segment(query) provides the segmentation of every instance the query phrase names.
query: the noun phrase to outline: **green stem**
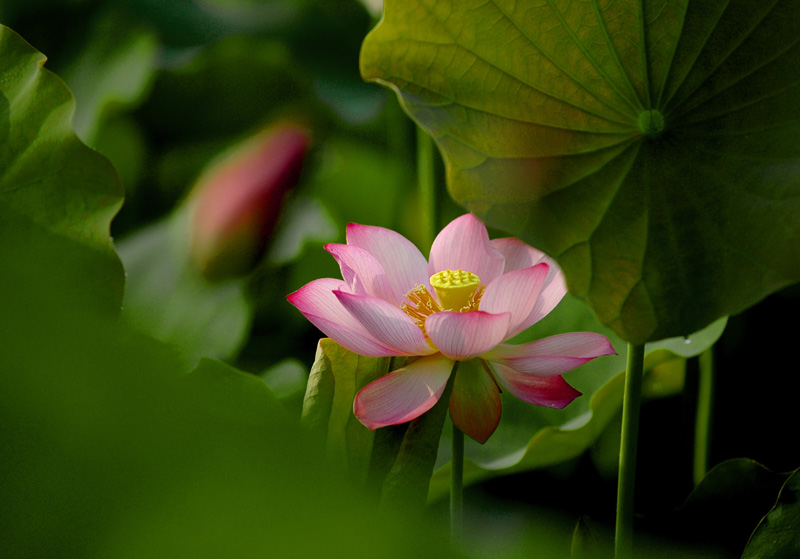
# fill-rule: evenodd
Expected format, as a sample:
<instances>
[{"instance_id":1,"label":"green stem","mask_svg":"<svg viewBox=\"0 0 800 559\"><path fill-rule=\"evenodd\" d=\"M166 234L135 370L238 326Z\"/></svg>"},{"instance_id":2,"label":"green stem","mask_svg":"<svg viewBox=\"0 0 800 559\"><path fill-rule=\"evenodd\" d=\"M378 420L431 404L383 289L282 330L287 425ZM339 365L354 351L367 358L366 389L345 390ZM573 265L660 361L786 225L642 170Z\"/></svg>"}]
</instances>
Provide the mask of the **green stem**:
<instances>
[{"instance_id":1,"label":"green stem","mask_svg":"<svg viewBox=\"0 0 800 559\"><path fill-rule=\"evenodd\" d=\"M630 559L633 554L633 512L639 417L640 413L644 356L644 344L636 345L629 343L623 402L621 440L615 538L615 559Z\"/></svg>"},{"instance_id":2,"label":"green stem","mask_svg":"<svg viewBox=\"0 0 800 559\"><path fill-rule=\"evenodd\" d=\"M708 470L712 411L713 405L714 374L713 351L713 346L705 350L699 357L699 375L698 396L695 426L694 463L693 472L694 485L698 485Z\"/></svg>"},{"instance_id":3,"label":"green stem","mask_svg":"<svg viewBox=\"0 0 800 559\"><path fill-rule=\"evenodd\" d=\"M464 433L457 427L453 423L452 436L452 451L450 497L450 517L451 537L453 541L460 541L463 531L463 480L464 458Z\"/></svg>"},{"instance_id":4,"label":"green stem","mask_svg":"<svg viewBox=\"0 0 800 559\"><path fill-rule=\"evenodd\" d=\"M419 190L419 198L421 218L420 223L422 229L421 238L425 249L430 249L436 233L436 200L435 183L434 144L430 135L420 127L417 127L417 170Z\"/></svg>"}]
</instances>

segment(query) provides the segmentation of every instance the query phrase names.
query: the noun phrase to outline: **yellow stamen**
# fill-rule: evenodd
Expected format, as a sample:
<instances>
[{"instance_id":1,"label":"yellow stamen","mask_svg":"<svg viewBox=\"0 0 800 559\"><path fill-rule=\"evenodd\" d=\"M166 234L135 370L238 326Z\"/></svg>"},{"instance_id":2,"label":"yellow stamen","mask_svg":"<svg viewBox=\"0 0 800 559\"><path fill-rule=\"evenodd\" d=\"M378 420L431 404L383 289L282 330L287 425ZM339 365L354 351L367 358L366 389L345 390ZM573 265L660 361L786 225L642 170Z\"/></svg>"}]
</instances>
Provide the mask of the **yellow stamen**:
<instances>
[{"instance_id":1,"label":"yellow stamen","mask_svg":"<svg viewBox=\"0 0 800 559\"><path fill-rule=\"evenodd\" d=\"M424 286L418 285L406 294L406 297L410 303L403 303L400 308L412 318L427 336L424 327L425 319L432 314L443 311L441 306L435 300Z\"/></svg>"},{"instance_id":2,"label":"yellow stamen","mask_svg":"<svg viewBox=\"0 0 800 559\"><path fill-rule=\"evenodd\" d=\"M402 304L400 308L413 319L422 331L429 343L433 346L425 328L426 317L444 310L466 312L478 310L481 298L485 290L485 286L480 284L480 278L471 272L446 270L438 273L430 278L430 283L434 288L439 299L439 303L424 286L418 285L406 294L407 301Z\"/></svg>"},{"instance_id":3,"label":"yellow stamen","mask_svg":"<svg viewBox=\"0 0 800 559\"><path fill-rule=\"evenodd\" d=\"M460 269L456 270L447 270L439 272L430 277L430 284L434 289L444 310L466 312L477 310L478 304L484 288L480 284L480 278L474 273Z\"/></svg>"}]
</instances>

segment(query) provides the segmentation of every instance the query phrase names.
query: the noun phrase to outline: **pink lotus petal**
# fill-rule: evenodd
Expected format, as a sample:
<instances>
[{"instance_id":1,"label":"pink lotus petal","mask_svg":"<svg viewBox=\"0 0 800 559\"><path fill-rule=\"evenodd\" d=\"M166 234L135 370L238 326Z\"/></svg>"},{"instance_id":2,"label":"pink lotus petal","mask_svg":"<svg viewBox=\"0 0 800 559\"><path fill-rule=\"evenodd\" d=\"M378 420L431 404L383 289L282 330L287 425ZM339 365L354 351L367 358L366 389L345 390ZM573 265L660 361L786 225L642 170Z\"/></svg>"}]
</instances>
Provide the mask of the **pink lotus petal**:
<instances>
[{"instance_id":1,"label":"pink lotus petal","mask_svg":"<svg viewBox=\"0 0 800 559\"><path fill-rule=\"evenodd\" d=\"M542 262L549 263L549 258L544 253L516 238L498 238L491 241L492 245L505 257L505 261L504 274L517 270L530 267Z\"/></svg>"},{"instance_id":2,"label":"pink lotus petal","mask_svg":"<svg viewBox=\"0 0 800 559\"><path fill-rule=\"evenodd\" d=\"M427 261L417 247L406 238L394 231L380 227L361 225L352 223L347 226L346 236L348 245L356 246L369 252L381 264L396 300L402 300L403 296L417 285L428 285Z\"/></svg>"},{"instance_id":3,"label":"pink lotus petal","mask_svg":"<svg viewBox=\"0 0 800 559\"><path fill-rule=\"evenodd\" d=\"M541 377L522 373L493 361L490 365L494 373L495 378L502 388L521 400L536 405L544 406L558 409L562 409L581 394L572 387L560 376Z\"/></svg>"},{"instance_id":4,"label":"pink lotus petal","mask_svg":"<svg viewBox=\"0 0 800 559\"><path fill-rule=\"evenodd\" d=\"M491 436L496 429L500 421L502 409L500 391L492 378L483 368L480 360L474 359L459 364L449 405L450 415L455 426L482 445Z\"/></svg>"},{"instance_id":5,"label":"pink lotus petal","mask_svg":"<svg viewBox=\"0 0 800 559\"><path fill-rule=\"evenodd\" d=\"M346 288L344 281L328 278L323 278L312 281L286 298L313 324L326 335L344 347L360 355L376 357L383 356L396 356L402 353L380 342L366 330L362 324L357 320L343 307L334 294L337 290Z\"/></svg>"},{"instance_id":6,"label":"pink lotus petal","mask_svg":"<svg viewBox=\"0 0 800 559\"><path fill-rule=\"evenodd\" d=\"M333 293L345 309L380 343L395 349L397 355L426 355L436 352L435 348L431 347L420 328L410 317L397 307L382 299L365 295L354 295L339 290Z\"/></svg>"},{"instance_id":7,"label":"pink lotus petal","mask_svg":"<svg viewBox=\"0 0 800 559\"><path fill-rule=\"evenodd\" d=\"M523 373L543 377L558 375L574 369L599 356L616 354L615 350L607 338L599 334L587 332L561 334L519 345L502 344L483 355L485 359L505 365Z\"/></svg>"},{"instance_id":8,"label":"pink lotus petal","mask_svg":"<svg viewBox=\"0 0 800 559\"><path fill-rule=\"evenodd\" d=\"M449 223L437 236L432 245L428 267L428 275L430 276L441 271L461 269L477 274L482 282L487 285L502 274L504 266L504 257L490 242L487 231L484 225L478 218L471 214L466 214Z\"/></svg>"},{"instance_id":9,"label":"pink lotus petal","mask_svg":"<svg viewBox=\"0 0 800 559\"><path fill-rule=\"evenodd\" d=\"M525 321L526 326L523 330L529 326L535 324L550 313L554 309L567 293L567 287L562 273L552 260L548 258L550 267L550 271L543 285L537 302L531 314Z\"/></svg>"},{"instance_id":10,"label":"pink lotus petal","mask_svg":"<svg viewBox=\"0 0 800 559\"><path fill-rule=\"evenodd\" d=\"M368 295L389 301L399 306L403 298L398 299L390 286L384 270L378 260L367 251L359 247L332 243L324 247L335 258L340 267L344 281L348 284L348 292L359 295Z\"/></svg>"},{"instance_id":11,"label":"pink lotus petal","mask_svg":"<svg viewBox=\"0 0 800 559\"><path fill-rule=\"evenodd\" d=\"M549 271L549 266L543 262L535 266L514 271L505 274L491 282L487 287L480 302L480 310L495 314L510 312L511 316L509 327L504 339L508 339L532 325L527 322L537 304L542 287Z\"/></svg>"},{"instance_id":12,"label":"pink lotus petal","mask_svg":"<svg viewBox=\"0 0 800 559\"><path fill-rule=\"evenodd\" d=\"M437 353L417 360L405 367L392 372L368 384L356 396L353 406L355 416L370 430L385 426L404 423L413 420L434 406L442 394L453 367L453 362L441 354Z\"/></svg>"},{"instance_id":13,"label":"pink lotus petal","mask_svg":"<svg viewBox=\"0 0 800 559\"><path fill-rule=\"evenodd\" d=\"M426 319L425 328L431 340L442 353L455 360L464 360L473 358L493 348L503 340L508 327L510 313L492 314L483 311L461 312L444 311L431 315Z\"/></svg>"},{"instance_id":14,"label":"pink lotus petal","mask_svg":"<svg viewBox=\"0 0 800 559\"><path fill-rule=\"evenodd\" d=\"M525 320L526 328L542 319L558 304L567 292L566 286L562 272L554 260L540 251L515 238L500 238L491 241L495 248L503 254L506 259L505 273L532 266L542 262L550 265L550 271L543 285L539 299L530 316Z\"/></svg>"}]
</instances>

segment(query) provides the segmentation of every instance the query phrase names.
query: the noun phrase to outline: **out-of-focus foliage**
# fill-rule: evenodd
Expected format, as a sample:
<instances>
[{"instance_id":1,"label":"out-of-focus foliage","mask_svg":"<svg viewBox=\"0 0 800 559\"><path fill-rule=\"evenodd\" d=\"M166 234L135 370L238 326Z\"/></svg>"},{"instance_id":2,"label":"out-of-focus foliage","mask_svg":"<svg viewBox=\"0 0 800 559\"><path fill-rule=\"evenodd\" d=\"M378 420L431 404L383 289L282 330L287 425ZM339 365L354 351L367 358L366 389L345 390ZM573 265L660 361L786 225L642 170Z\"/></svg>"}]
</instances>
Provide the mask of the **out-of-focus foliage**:
<instances>
[{"instance_id":1,"label":"out-of-focus foliage","mask_svg":"<svg viewBox=\"0 0 800 559\"><path fill-rule=\"evenodd\" d=\"M293 417L281 406L261 379L206 359L191 374L174 351L130 331L117 321L100 319L51 290L43 278L28 278L16 273L2 276L4 312L0 326L5 348L0 357L0 391L2 395L0 440L6 458L0 463L3 534L0 551L4 557L114 558L131 557L309 556L452 557L441 535L405 536L408 519L379 517L324 465Z\"/></svg>"}]
</instances>

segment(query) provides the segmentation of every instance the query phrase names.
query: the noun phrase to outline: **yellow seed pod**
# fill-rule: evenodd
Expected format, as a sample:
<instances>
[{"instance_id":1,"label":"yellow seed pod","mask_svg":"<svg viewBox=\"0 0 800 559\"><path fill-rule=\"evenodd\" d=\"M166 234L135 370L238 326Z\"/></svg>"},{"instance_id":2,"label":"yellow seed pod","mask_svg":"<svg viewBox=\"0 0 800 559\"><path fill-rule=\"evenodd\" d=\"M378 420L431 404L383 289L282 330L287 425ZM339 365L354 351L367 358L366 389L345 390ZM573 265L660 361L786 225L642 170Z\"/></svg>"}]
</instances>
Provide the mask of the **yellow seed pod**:
<instances>
[{"instance_id":1,"label":"yellow seed pod","mask_svg":"<svg viewBox=\"0 0 800 559\"><path fill-rule=\"evenodd\" d=\"M434 289L444 310L457 311L470 307L472 297L476 290L480 285L480 279L475 273L459 269L457 270L445 270L437 273L430 277L430 284Z\"/></svg>"}]
</instances>

